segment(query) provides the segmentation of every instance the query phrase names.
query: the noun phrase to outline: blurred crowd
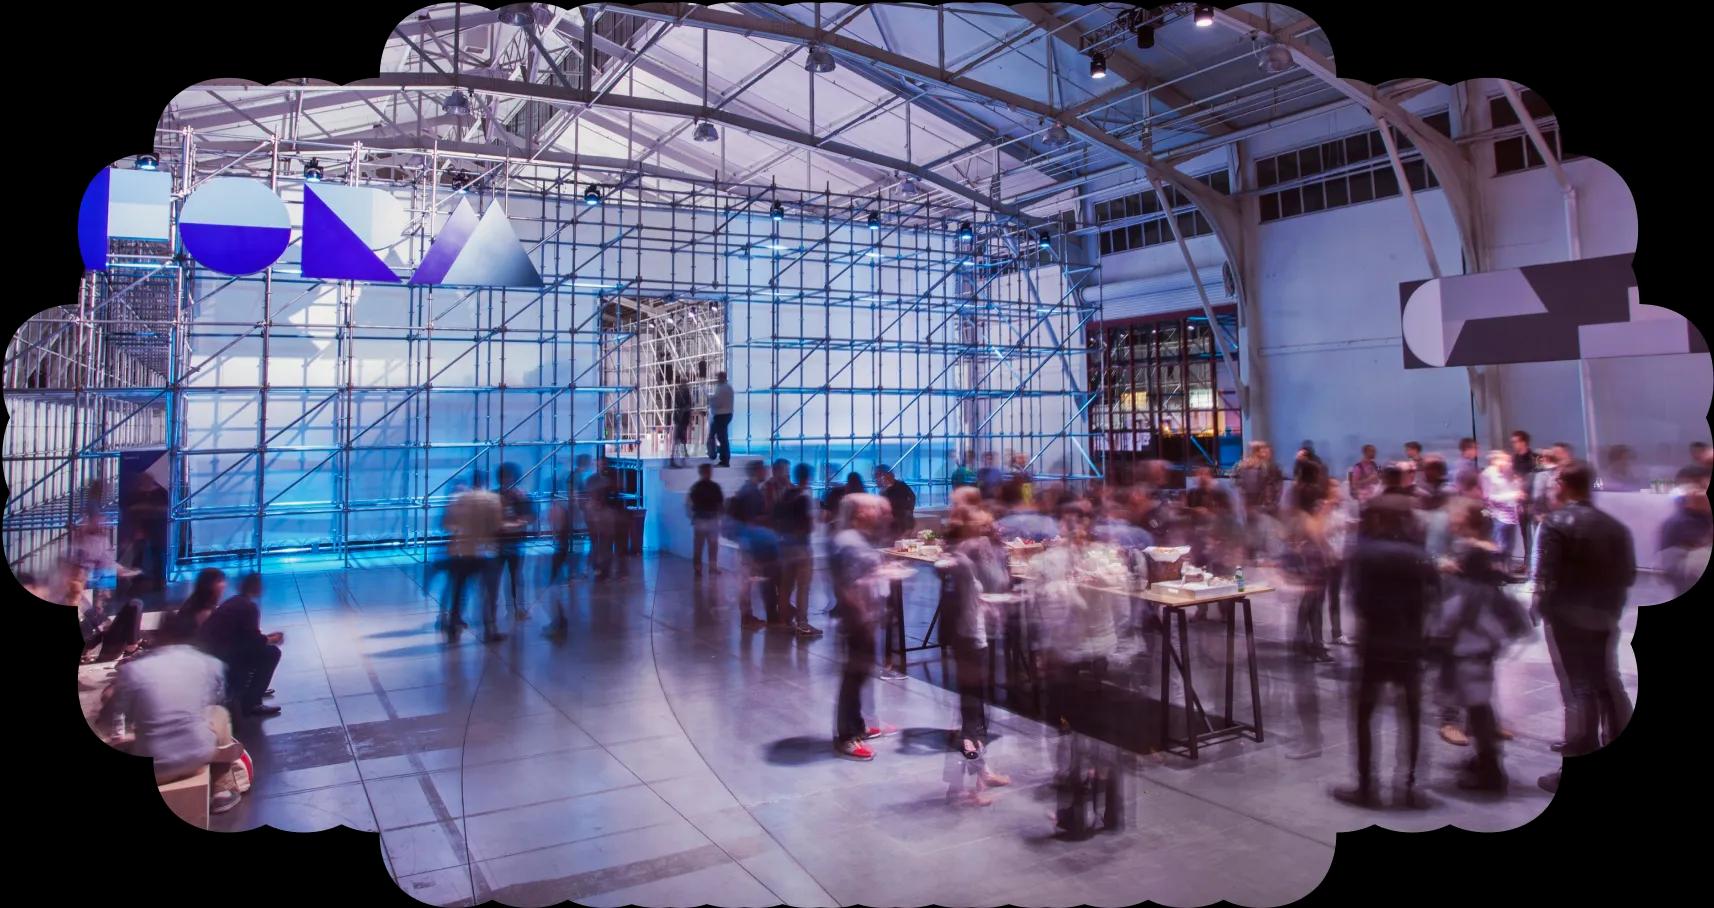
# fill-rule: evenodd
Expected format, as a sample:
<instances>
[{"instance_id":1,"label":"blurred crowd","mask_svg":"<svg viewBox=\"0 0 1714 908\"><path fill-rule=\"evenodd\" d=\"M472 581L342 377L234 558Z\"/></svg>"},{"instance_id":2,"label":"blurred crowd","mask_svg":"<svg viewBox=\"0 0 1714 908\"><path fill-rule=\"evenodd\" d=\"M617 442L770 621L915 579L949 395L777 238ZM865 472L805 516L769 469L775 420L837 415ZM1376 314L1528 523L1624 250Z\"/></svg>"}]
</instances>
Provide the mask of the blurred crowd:
<instances>
[{"instance_id":1,"label":"blurred crowd","mask_svg":"<svg viewBox=\"0 0 1714 908\"><path fill-rule=\"evenodd\" d=\"M1057 831L1072 838L1123 825L1127 813L1124 764L1140 750L1127 744L1114 692L1139 675L1127 659L1165 657L1152 642L1163 628L1162 606L1137 595L1171 557L1178 575L1273 584L1272 604L1288 608L1296 727L1287 757L1321 757L1320 667L1348 647L1356 782L1334 796L1365 807L1383 803L1373 766L1372 721L1383 692L1396 691L1404 768L1394 802L1422 806L1416 763L1425 724L1452 745L1472 748L1457 783L1475 792L1504 792L1506 724L1496 710L1498 666L1516 646L1544 634L1566 709L1561 753L1593 751L1623 730L1632 709L1618 671L1619 623L1636 570L1632 533L1595 503L1596 473L1567 442L1538 447L1521 430L1486 455L1468 438L1454 452L1428 453L1413 441L1385 460L1371 444L1350 466L1331 467L1307 441L1283 465L1268 442L1256 441L1226 477L1205 466L1179 480L1163 462L1141 462L1126 475L1076 483L1038 481L1025 454L967 453L955 464L946 513L919 521L917 491L887 466L814 481L810 464L749 461L737 489L722 488L706 462L684 500L693 531L692 574L721 576L723 541L734 549L740 627L816 640L830 618L844 666L834 708L834 750L848 759L872 760L871 740L896 732L865 707L868 681L905 667L903 582L928 562L940 584L937 636L959 704L947 734L949 802L980 807L1010 780L993 765L988 712L1000 689L1028 685L1056 745ZM87 663L112 664L101 696L115 742L155 757L162 781L217 765L216 810L236 802L243 777L232 715L266 718L284 636L261 628L262 576L246 574L230 596L221 570L203 569L188 596L145 634L143 600L131 593L162 583L116 551L95 490L51 579L22 578L42 598L78 608ZM582 455L542 521L517 465L503 464L494 489L480 470L457 487L442 516L447 548L430 573L445 580L437 626L454 642L465 627L473 583L485 642L500 641L503 603L516 629L545 598L550 638L570 633L567 606L574 583L622 581L641 546L625 480L608 459ZM1713 456L1704 443L1673 481L1671 513L1656 543L1667 579L1680 594L1701 576L1714 535L1707 493ZM527 578L525 549L544 535L553 543L544 583ZM1194 618L1232 620L1233 596L1194 609ZM817 561L825 564L828 597L816 598ZM1421 717L1425 685L1434 715ZM1537 781L1552 790L1557 773Z\"/></svg>"}]
</instances>

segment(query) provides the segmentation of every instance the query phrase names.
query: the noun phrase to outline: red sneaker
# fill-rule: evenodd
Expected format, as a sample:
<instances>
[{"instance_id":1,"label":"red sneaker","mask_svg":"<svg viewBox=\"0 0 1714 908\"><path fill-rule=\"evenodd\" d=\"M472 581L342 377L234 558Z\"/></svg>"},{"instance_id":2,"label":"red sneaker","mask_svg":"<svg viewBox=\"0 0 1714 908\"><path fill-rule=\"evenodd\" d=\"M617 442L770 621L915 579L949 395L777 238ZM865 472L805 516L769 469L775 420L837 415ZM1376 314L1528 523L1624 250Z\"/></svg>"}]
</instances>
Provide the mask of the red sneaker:
<instances>
[{"instance_id":1,"label":"red sneaker","mask_svg":"<svg viewBox=\"0 0 1714 908\"><path fill-rule=\"evenodd\" d=\"M863 761L869 761L873 759L874 753L872 749L863 744L861 740L850 740L835 743L835 751L841 756L851 759Z\"/></svg>"},{"instance_id":2,"label":"red sneaker","mask_svg":"<svg viewBox=\"0 0 1714 908\"><path fill-rule=\"evenodd\" d=\"M882 724L877 726L872 726L867 729L863 736L863 740L868 740L890 736L897 733L900 730L895 726L887 724Z\"/></svg>"}]
</instances>

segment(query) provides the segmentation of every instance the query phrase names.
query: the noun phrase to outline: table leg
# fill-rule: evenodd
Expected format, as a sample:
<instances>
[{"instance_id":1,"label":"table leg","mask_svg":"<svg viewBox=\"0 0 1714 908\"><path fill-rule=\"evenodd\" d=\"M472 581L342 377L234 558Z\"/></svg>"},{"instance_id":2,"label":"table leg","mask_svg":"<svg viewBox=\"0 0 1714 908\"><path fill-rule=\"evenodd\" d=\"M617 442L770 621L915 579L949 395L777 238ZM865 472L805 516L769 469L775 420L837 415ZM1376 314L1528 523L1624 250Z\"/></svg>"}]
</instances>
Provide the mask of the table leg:
<instances>
[{"instance_id":1,"label":"table leg","mask_svg":"<svg viewBox=\"0 0 1714 908\"><path fill-rule=\"evenodd\" d=\"M1236 604L1229 604L1226 610L1226 638L1224 727L1231 728L1234 724L1232 717L1233 713L1235 668Z\"/></svg>"},{"instance_id":2,"label":"table leg","mask_svg":"<svg viewBox=\"0 0 1714 908\"><path fill-rule=\"evenodd\" d=\"M1159 701L1161 705L1160 736L1163 750L1168 747L1170 740L1170 669L1173 661L1170 628L1172 612L1164 607L1159 610L1161 678Z\"/></svg>"},{"instance_id":3,"label":"table leg","mask_svg":"<svg viewBox=\"0 0 1714 908\"><path fill-rule=\"evenodd\" d=\"M903 610L903 580L894 580L890 584L888 606L889 613L888 648L888 667L903 672L902 663L906 662L906 647ZM893 659L895 652L901 664L895 665ZM897 632L895 637L893 632L895 628Z\"/></svg>"},{"instance_id":4,"label":"table leg","mask_svg":"<svg viewBox=\"0 0 1714 908\"><path fill-rule=\"evenodd\" d=\"M1263 724L1258 671L1256 661L1251 605L1249 598L1242 598L1236 604L1241 604L1243 610L1248 662L1248 667L1252 697L1253 717L1257 742L1263 741Z\"/></svg>"},{"instance_id":5,"label":"table leg","mask_svg":"<svg viewBox=\"0 0 1714 908\"><path fill-rule=\"evenodd\" d=\"M1181 672L1187 723L1186 727L1189 756L1193 760L1197 758L1198 750L1197 742L1198 734L1194 728L1193 705L1196 701L1191 674L1188 639L1188 617L1181 608L1178 615L1180 657L1179 661Z\"/></svg>"}]
</instances>

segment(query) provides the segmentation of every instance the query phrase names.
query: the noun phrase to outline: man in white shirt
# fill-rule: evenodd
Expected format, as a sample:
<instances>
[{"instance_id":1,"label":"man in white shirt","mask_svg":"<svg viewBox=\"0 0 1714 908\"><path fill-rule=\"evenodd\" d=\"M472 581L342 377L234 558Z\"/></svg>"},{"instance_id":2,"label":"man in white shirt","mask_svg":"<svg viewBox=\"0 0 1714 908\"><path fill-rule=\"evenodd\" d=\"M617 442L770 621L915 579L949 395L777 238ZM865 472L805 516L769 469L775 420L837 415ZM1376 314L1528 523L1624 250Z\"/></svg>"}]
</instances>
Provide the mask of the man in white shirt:
<instances>
[{"instance_id":1,"label":"man in white shirt","mask_svg":"<svg viewBox=\"0 0 1714 908\"><path fill-rule=\"evenodd\" d=\"M718 460L719 467L729 467L731 454L729 427L733 417L735 393L727 379L727 375L724 371L717 373L714 387L709 395L710 431L707 444L709 460Z\"/></svg>"}]
</instances>

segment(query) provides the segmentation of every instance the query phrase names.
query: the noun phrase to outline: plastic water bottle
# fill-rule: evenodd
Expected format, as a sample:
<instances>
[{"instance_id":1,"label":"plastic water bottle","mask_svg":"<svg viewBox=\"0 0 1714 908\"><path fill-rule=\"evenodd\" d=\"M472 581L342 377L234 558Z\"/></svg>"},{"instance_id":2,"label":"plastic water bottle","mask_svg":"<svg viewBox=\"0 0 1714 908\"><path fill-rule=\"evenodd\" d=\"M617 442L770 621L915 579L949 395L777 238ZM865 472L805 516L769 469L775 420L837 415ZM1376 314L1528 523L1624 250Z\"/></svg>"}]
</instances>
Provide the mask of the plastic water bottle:
<instances>
[{"instance_id":1,"label":"plastic water bottle","mask_svg":"<svg viewBox=\"0 0 1714 908\"><path fill-rule=\"evenodd\" d=\"M1237 591L1243 592L1245 588L1245 583L1244 572L1242 566L1237 566L1235 574L1235 579Z\"/></svg>"}]
</instances>

